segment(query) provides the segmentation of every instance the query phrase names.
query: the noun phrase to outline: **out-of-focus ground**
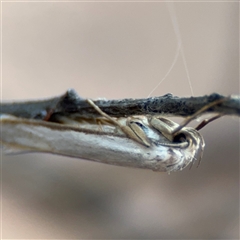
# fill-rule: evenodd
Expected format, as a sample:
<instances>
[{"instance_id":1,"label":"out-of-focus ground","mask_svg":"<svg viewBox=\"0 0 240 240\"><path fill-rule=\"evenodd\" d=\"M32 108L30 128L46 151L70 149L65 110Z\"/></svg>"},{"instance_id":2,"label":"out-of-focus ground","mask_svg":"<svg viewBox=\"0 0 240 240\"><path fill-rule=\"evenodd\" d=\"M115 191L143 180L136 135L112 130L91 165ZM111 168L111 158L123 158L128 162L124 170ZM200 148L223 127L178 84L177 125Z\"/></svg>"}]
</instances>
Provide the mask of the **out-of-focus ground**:
<instances>
[{"instance_id":1,"label":"out-of-focus ground","mask_svg":"<svg viewBox=\"0 0 240 240\"><path fill-rule=\"evenodd\" d=\"M206 149L200 167L168 175L163 173L105 165L83 160L45 154L34 154L7 156L2 156L2 237L6 239L52 239L117 239L239 239L239 123L237 117L225 117L212 123L201 131L206 141ZM129 97L136 98L146 97L167 72L173 61L177 46L177 38L174 32L169 12L165 3L76 2L56 2L2 2L2 71L2 100L27 99L49 97L61 94L69 88L73 88L83 97L116 99ZM176 14L190 76L195 96L216 92L226 95L239 93L239 2L194 2L192 3L175 3ZM191 96L183 61L180 56L175 66L167 78L152 95L159 96L170 92L178 96Z\"/></svg>"}]
</instances>

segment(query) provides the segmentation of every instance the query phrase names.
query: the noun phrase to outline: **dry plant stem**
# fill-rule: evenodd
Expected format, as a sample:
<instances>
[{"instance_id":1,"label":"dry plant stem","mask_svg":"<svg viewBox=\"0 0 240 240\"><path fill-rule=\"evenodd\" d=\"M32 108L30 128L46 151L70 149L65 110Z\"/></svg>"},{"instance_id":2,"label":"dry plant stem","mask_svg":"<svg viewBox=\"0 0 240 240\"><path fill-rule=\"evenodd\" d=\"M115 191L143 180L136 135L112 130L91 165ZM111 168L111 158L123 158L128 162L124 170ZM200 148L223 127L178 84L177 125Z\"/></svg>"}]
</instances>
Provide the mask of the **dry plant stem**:
<instances>
[{"instance_id":1,"label":"dry plant stem","mask_svg":"<svg viewBox=\"0 0 240 240\"><path fill-rule=\"evenodd\" d=\"M206 110L201 112L201 114L208 113L213 113L225 115L233 115L240 116L240 95L226 97L215 93L214 94L198 97L193 97L183 98L175 97L171 94L167 94L163 96L143 99L133 99L111 100L100 99L93 101L103 112L112 117L124 117L136 115L154 115L177 116L187 117L197 113L201 109L210 104L219 100L219 104L215 104L211 107L207 107ZM10 114L18 117L44 120L50 111L52 115L57 114L69 115L75 113L81 116L92 118L93 117L99 117L100 115L86 100L85 98L81 98L74 90L70 89L64 94L60 96L44 100L40 100L19 102L15 102L1 103L0 108L0 114Z\"/></svg>"}]
</instances>

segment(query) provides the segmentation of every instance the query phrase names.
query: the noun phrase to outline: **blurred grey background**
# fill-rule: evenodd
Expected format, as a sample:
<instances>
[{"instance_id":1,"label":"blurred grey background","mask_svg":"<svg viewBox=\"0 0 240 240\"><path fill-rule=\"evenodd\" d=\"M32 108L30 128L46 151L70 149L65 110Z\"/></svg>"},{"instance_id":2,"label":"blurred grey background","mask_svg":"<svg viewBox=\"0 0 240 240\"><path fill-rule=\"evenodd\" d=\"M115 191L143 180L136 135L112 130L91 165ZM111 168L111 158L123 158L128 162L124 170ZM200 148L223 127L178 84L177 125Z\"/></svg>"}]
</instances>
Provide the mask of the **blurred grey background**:
<instances>
[{"instance_id":1,"label":"blurred grey background","mask_svg":"<svg viewBox=\"0 0 240 240\"><path fill-rule=\"evenodd\" d=\"M168 175L163 173L105 165L83 160L45 154L31 154L2 157L2 210L3 238L20 239L118 239L239 239L239 122L237 117L225 117L212 123L201 131L207 144L201 166ZM92 98L104 97L109 99L132 98L145 98L164 76L173 62L177 47L177 40L166 3L139 2L2 2L2 100L42 98L61 94L69 88L74 88L81 96ZM226 95L239 93L239 3L229 2L180 2L174 4L187 64L195 96L216 92ZM180 55L175 66L167 78L152 95L159 96L170 92L178 96L191 96L183 61Z\"/></svg>"}]
</instances>

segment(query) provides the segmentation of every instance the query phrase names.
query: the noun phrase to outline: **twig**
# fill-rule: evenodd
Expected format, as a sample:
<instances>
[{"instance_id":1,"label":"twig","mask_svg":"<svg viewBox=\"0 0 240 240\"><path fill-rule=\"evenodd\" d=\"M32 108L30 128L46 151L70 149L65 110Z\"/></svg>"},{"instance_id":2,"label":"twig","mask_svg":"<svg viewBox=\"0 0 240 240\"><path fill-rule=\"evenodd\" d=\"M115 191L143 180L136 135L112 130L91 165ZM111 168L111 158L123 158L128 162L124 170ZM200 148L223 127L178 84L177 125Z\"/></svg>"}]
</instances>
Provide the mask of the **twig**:
<instances>
[{"instance_id":1,"label":"twig","mask_svg":"<svg viewBox=\"0 0 240 240\"><path fill-rule=\"evenodd\" d=\"M154 115L177 116L187 117L196 113L204 107L214 102L222 99L219 104L216 104L206 109L203 113L215 113L223 115L233 115L240 116L240 95L235 95L226 97L215 93L199 97L183 97L185 98L176 97L171 94L167 94L160 97L154 97L142 99L104 100L106 99L95 100L94 103L104 112L110 116L115 117L125 117L135 115ZM70 89L64 94L60 96L44 100L40 100L19 102L15 102L1 103L0 108L0 113L10 114L18 117L36 119L45 119L49 112L54 115L59 113L66 115L76 113L80 116L89 117L98 117L99 113L87 102L85 98L80 97L74 90Z\"/></svg>"}]
</instances>

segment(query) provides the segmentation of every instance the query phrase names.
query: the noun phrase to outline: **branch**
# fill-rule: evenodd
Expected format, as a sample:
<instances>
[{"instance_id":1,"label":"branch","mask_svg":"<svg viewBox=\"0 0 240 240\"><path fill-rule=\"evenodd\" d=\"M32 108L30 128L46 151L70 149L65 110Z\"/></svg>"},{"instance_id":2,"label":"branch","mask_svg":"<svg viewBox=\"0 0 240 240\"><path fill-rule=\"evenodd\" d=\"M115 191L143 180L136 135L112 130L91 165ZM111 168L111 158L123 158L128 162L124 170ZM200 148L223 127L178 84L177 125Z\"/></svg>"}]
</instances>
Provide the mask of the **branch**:
<instances>
[{"instance_id":1,"label":"branch","mask_svg":"<svg viewBox=\"0 0 240 240\"><path fill-rule=\"evenodd\" d=\"M182 98L174 96L171 94L167 94L163 96L143 99L133 99L111 100L100 99L93 102L105 113L113 117L125 117L133 115L156 115L179 116L186 117L195 114L202 109L206 109L200 114L209 113L214 113L224 115L233 115L240 116L240 95L233 95L228 97L213 93L213 94L197 97L186 97ZM79 116L88 117L98 117L99 113L87 103L85 98L80 97L74 90L70 89L65 94L52 98L44 100L40 100L19 102L15 102L1 103L0 108L0 114L10 114L18 117L36 119L45 119L47 115L51 112L51 115L58 114L68 115L77 113Z\"/></svg>"}]
</instances>

